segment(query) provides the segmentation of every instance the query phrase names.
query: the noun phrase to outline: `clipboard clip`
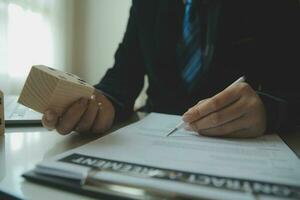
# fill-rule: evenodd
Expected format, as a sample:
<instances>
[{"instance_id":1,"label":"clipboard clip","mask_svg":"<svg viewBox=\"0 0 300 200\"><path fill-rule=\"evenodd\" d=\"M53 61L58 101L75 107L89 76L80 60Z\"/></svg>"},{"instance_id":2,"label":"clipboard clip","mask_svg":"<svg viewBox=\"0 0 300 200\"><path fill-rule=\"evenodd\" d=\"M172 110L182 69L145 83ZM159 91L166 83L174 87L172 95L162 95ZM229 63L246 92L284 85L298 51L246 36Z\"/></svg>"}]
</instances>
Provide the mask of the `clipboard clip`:
<instances>
[{"instance_id":1,"label":"clipboard clip","mask_svg":"<svg viewBox=\"0 0 300 200\"><path fill-rule=\"evenodd\" d=\"M191 199L191 200L195 199L199 199L199 197L187 196L189 195L169 191L164 189L157 189L139 185L137 184L131 184L122 182L122 183L116 181L110 180L103 180L96 178L96 174L99 173L104 172L138 178L161 178L171 175L159 169L150 171L146 174L137 173L133 172L126 172L118 171L111 169L105 169L91 168L81 182L81 187L85 190L117 196L124 198L137 199L150 199L148 200L157 199Z\"/></svg>"}]
</instances>

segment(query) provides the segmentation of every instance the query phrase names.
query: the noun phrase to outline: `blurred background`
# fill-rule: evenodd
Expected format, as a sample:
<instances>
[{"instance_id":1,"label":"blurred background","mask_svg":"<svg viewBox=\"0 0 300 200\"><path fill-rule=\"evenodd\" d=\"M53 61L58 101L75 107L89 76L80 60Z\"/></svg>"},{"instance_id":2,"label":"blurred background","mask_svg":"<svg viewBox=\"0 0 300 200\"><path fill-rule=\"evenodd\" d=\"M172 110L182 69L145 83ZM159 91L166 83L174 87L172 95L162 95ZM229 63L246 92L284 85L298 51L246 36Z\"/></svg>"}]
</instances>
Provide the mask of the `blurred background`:
<instances>
[{"instance_id":1,"label":"blurred background","mask_svg":"<svg viewBox=\"0 0 300 200\"><path fill-rule=\"evenodd\" d=\"M123 37L129 15L129 11L131 4L131 0L23 0L0 0L0 89L6 94L19 94L32 65L41 64L68 72L74 73L91 84L96 84L104 74L107 69L113 65L114 59L114 53ZM143 93L137 102L137 105L142 104L145 98Z\"/></svg>"}]
</instances>

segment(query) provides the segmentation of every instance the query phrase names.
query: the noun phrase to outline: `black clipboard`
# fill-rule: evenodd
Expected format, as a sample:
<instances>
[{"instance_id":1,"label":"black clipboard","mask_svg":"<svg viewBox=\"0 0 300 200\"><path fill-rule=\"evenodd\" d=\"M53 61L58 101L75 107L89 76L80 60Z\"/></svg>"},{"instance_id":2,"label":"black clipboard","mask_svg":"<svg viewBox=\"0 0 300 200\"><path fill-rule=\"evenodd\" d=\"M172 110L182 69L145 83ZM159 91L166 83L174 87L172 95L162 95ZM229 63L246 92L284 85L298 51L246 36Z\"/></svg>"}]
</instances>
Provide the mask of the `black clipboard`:
<instances>
[{"instance_id":1,"label":"black clipboard","mask_svg":"<svg viewBox=\"0 0 300 200\"><path fill-rule=\"evenodd\" d=\"M22 175L26 180L39 184L45 185L54 188L78 194L101 199L124 200L130 200L135 199L139 200L146 199L181 199L185 200L194 199L201 199L203 198L188 196L184 196L180 194L172 193L166 193L162 191L151 191L140 188L130 188L126 186L119 185L115 183L108 183L102 182L101 185L95 185L95 187L83 187L80 180L59 177L57 176L46 175L38 173L32 170ZM132 190L137 191L134 195ZM204 198L208 200L210 199Z\"/></svg>"},{"instance_id":2,"label":"black clipboard","mask_svg":"<svg viewBox=\"0 0 300 200\"><path fill-rule=\"evenodd\" d=\"M127 198L124 196L117 196L108 191L104 193L102 193L91 191L85 190L82 188L79 180L75 180L69 179L53 176L45 175L37 173L33 170L30 171L22 175L26 180L39 184L49 186L53 188L78 194L88 196L95 198L113 199L120 200L118 199L123 200L133 199L131 198Z\"/></svg>"},{"instance_id":3,"label":"black clipboard","mask_svg":"<svg viewBox=\"0 0 300 200\"><path fill-rule=\"evenodd\" d=\"M121 172L121 167L118 171L111 168L102 169L100 168L95 168L83 161L90 159L104 162L101 163L112 164L112 163L121 164L125 169L129 166L133 172L135 167L142 169L151 169L146 173L148 178L156 178L164 180L184 182L190 184L195 184L206 187L213 187L219 189L227 189L236 191L249 193L248 191L244 191L243 187L235 188L216 187L213 183L213 180L226 180L230 182L238 182L241 187L242 185L253 188L250 191L251 195L265 195L283 197L290 199L300 199L300 188L291 186L251 180L217 176L216 175L202 174L198 174L168 169L159 168L152 166L146 166L134 163L130 163L106 159L74 153L58 160L58 161L89 167L91 172L84 180L71 178L64 178L58 175L45 174L36 170L32 170L22 175L27 180L65 190L80 194L98 198L121 199L198 199L202 197L191 196L187 194L179 193L178 191L172 192L161 189L146 188L140 187L137 185L125 185L122 183L109 181L96 180L94 175L100 171L107 171L115 173L124 173L131 176L131 172L129 171ZM195 181L192 183L188 181L190 176L199 177L200 182ZM201 182L204 176L207 180L211 180L209 185L202 184ZM152 173L148 174L152 170L158 172L156 175ZM266 191L262 188L270 188L270 191ZM137 175L135 172L133 176ZM79 159L82 162L78 162ZM206 196L205 199L209 199Z\"/></svg>"},{"instance_id":4,"label":"black clipboard","mask_svg":"<svg viewBox=\"0 0 300 200\"><path fill-rule=\"evenodd\" d=\"M98 192L84 189L81 186L80 181L76 180L62 178L53 176L45 175L37 173L33 170L21 175L27 180L35 183L44 185L49 186L53 188L78 194L88 196L95 198L118 200L138 199L138 197L134 198L135 197L131 197L126 194L120 195L113 191L107 190L103 190L102 192Z\"/></svg>"}]
</instances>

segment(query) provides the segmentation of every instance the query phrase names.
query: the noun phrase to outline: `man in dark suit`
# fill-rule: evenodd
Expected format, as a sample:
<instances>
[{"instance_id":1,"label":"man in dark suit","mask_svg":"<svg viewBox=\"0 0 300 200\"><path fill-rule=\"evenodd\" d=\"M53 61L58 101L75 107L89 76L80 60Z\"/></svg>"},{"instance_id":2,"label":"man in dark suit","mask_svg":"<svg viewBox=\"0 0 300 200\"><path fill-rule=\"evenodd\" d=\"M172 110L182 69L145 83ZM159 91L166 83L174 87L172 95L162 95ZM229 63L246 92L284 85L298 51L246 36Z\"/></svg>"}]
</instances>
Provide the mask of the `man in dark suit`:
<instances>
[{"instance_id":1,"label":"man in dark suit","mask_svg":"<svg viewBox=\"0 0 300 200\"><path fill-rule=\"evenodd\" d=\"M115 55L115 63L96 86L97 90L91 99L81 99L73 104L62 116L58 116L51 110L47 111L43 118L44 127L56 128L59 133L66 134L74 130L78 132L92 132L97 133L107 131L114 122L126 119L133 113L133 105L143 86L144 76L148 75L149 85L147 92L148 98L144 110L150 112L159 112L177 114L183 114L183 119L189 129L208 136L253 137L275 131L283 131L296 125L300 120L300 86L297 69L300 65L298 57L299 51L299 4L298 0L261 1L257 0L248 1L230 0L153 0L149 1L133 0L126 32L123 39ZM229 85L241 76L246 76L246 82ZM101 102L100 108L97 102Z\"/></svg>"}]
</instances>

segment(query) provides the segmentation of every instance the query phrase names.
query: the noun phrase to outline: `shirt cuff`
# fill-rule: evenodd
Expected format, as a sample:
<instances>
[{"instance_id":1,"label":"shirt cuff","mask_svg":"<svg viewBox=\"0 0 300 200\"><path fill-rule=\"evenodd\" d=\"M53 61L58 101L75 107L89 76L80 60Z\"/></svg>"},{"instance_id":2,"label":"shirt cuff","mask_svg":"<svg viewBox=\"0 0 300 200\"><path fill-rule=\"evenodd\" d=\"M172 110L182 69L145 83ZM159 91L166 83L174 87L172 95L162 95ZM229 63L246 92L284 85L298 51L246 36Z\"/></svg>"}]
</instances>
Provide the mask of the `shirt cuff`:
<instances>
[{"instance_id":1,"label":"shirt cuff","mask_svg":"<svg viewBox=\"0 0 300 200\"><path fill-rule=\"evenodd\" d=\"M93 86L98 90L111 102L114 107L115 111L114 124L122 121L126 120L130 114L129 115L126 111L125 113L126 108L125 104L121 101L115 96L110 94L110 92L104 88L106 88L106 87L102 85L98 84Z\"/></svg>"},{"instance_id":2,"label":"shirt cuff","mask_svg":"<svg viewBox=\"0 0 300 200\"><path fill-rule=\"evenodd\" d=\"M257 91L257 93L261 99L265 107L267 118L267 133L271 133L280 131L284 130L288 128L287 124L288 114L287 109L288 111L287 103L288 102L282 99L268 94L260 91Z\"/></svg>"}]
</instances>

